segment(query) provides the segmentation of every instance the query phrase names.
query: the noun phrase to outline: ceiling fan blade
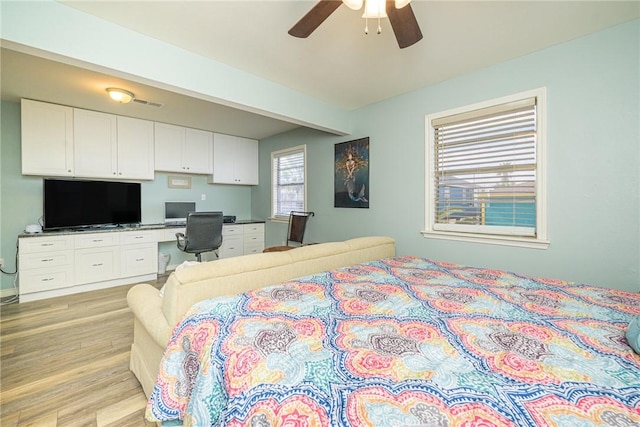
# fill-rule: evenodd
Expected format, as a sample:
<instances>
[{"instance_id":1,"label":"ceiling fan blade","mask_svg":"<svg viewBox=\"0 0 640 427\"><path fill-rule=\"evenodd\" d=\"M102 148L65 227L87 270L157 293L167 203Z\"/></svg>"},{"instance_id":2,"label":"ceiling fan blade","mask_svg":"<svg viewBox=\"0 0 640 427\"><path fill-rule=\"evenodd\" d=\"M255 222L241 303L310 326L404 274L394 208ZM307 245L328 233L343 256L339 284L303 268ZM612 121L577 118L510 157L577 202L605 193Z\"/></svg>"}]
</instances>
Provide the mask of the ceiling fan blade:
<instances>
[{"instance_id":1,"label":"ceiling fan blade","mask_svg":"<svg viewBox=\"0 0 640 427\"><path fill-rule=\"evenodd\" d=\"M386 11L393 30L395 34L400 49L411 46L423 38L421 31L410 4L407 5L400 9L396 9L394 0L387 0L386 5Z\"/></svg>"},{"instance_id":2,"label":"ceiling fan blade","mask_svg":"<svg viewBox=\"0 0 640 427\"><path fill-rule=\"evenodd\" d=\"M287 32L291 35L300 38L306 38L317 28L342 4L342 0L321 0Z\"/></svg>"}]
</instances>

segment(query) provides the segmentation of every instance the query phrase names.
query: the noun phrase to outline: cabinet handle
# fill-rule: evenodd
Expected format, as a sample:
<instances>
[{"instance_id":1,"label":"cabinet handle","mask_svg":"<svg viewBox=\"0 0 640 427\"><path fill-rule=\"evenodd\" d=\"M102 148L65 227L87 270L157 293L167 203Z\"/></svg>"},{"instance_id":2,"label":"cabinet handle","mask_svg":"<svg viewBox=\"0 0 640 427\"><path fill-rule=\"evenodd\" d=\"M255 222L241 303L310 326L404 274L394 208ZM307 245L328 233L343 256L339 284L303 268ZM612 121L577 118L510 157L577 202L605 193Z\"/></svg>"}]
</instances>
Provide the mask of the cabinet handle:
<instances>
[{"instance_id":1,"label":"cabinet handle","mask_svg":"<svg viewBox=\"0 0 640 427\"><path fill-rule=\"evenodd\" d=\"M40 245L44 247L47 246L52 246L55 244L53 243L44 243Z\"/></svg>"},{"instance_id":2,"label":"cabinet handle","mask_svg":"<svg viewBox=\"0 0 640 427\"><path fill-rule=\"evenodd\" d=\"M136 236L133 238L137 239L141 239L144 237L142 236Z\"/></svg>"},{"instance_id":3,"label":"cabinet handle","mask_svg":"<svg viewBox=\"0 0 640 427\"><path fill-rule=\"evenodd\" d=\"M40 280L43 282L45 282L54 280L54 278L44 278Z\"/></svg>"},{"instance_id":4,"label":"cabinet handle","mask_svg":"<svg viewBox=\"0 0 640 427\"><path fill-rule=\"evenodd\" d=\"M139 258L135 260L137 261L136 262L144 261L144 258Z\"/></svg>"},{"instance_id":5,"label":"cabinet handle","mask_svg":"<svg viewBox=\"0 0 640 427\"><path fill-rule=\"evenodd\" d=\"M50 262L54 260L55 259L50 258L48 259L42 259L41 262Z\"/></svg>"},{"instance_id":6,"label":"cabinet handle","mask_svg":"<svg viewBox=\"0 0 640 427\"><path fill-rule=\"evenodd\" d=\"M95 263L97 264L92 264L92 267L96 267L104 265L101 263Z\"/></svg>"},{"instance_id":7,"label":"cabinet handle","mask_svg":"<svg viewBox=\"0 0 640 427\"><path fill-rule=\"evenodd\" d=\"M101 242L104 240L102 239L95 239L91 241L95 243L99 242Z\"/></svg>"}]
</instances>

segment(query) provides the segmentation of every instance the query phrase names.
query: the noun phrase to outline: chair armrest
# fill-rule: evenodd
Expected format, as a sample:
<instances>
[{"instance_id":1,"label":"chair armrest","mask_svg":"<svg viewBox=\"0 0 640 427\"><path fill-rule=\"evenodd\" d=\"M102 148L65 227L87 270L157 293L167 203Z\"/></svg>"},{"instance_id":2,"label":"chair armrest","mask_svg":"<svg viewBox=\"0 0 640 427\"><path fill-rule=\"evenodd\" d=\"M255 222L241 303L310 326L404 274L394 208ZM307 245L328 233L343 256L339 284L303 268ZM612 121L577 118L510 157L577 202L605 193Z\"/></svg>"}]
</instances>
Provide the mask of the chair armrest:
<instances>
[{"instance_id":1,"label":"chair armrest","mask_svg":"<svg viewBox=\"0 0 640 427\"><path fill-rule=\"evenodd\" d=\"M179 232L175 234L177 242L177 245L180 250L184 250L186 246L186 237L184 233Z\"/></svg>"},{"instance_id":2,"label":"chair armrest","mask_svg":"<svg viewBox=\"0 0 640 427\"><path fill-rule=\"evenodd\" d=\"M172 329L164 315L162 309L162 298L158 289L148 284L139 284L132 287L127 294L127 302L134 315L138 320L142 324L149 334L161 347L165 347L171 337Z\"/></svg>"}]
</instances>

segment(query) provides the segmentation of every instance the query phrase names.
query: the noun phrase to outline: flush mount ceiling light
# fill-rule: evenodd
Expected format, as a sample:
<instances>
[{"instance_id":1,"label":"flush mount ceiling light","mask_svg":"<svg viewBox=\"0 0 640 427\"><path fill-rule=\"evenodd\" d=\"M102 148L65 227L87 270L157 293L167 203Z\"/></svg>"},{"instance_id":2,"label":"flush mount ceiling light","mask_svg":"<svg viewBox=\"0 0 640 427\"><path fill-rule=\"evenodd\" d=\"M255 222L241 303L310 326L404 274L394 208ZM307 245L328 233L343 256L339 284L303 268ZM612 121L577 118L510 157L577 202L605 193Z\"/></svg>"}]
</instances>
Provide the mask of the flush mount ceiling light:
<instances>
[{"instance_id":1,"label":"flush mount ceiling light","mask_svg":"<svg viewBox=\"0 0 640 427\"><path fill-rule=\"evenodd\" d=\"M106 90L111 98L112 99L117 102L125 104L131 102L135 97L133 93L129 91L123 89L115 88L107 88Z\"/></svg>"}]
</instances>

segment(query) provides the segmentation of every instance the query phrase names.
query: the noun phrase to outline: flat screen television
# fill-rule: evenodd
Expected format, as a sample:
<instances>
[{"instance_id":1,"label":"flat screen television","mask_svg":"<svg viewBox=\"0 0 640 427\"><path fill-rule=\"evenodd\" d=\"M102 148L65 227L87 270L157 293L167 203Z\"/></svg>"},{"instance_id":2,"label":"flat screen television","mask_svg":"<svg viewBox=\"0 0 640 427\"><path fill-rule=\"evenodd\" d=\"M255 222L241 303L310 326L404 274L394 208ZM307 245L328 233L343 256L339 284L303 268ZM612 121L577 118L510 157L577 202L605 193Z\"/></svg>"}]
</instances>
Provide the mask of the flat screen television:
<instances>
[{"instance_id":1,"label":"flat screen television","mask_svg":"<svg viewBox=\"0 0 640 427\"><path fill-rule=\"evenodd\" d=\"M68 228L139 224L141 220L141 187L139 183L58 179L45 178L43 184L43 217L45 230Z\"/></svg>"}]
</instances>

